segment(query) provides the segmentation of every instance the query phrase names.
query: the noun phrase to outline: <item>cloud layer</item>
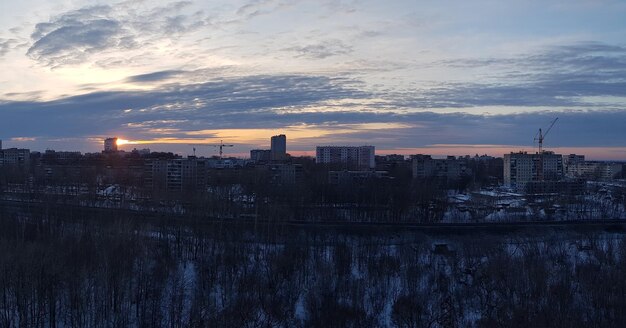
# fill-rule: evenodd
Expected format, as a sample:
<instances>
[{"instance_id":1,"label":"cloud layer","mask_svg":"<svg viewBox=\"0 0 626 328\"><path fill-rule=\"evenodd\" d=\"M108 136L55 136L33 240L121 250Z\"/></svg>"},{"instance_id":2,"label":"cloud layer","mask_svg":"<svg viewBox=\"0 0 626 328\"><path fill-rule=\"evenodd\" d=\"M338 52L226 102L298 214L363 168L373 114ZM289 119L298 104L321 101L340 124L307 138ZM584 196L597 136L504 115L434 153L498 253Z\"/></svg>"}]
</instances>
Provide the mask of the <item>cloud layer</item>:
<instances>
[{"instance_id":1,"label":"cloud layer","mask_svg":"<svg viewBox=\"0 0 626 328\"><path fill-rule=\"evenodd\" d=\"M148 10L138 10L130 3L121 3L113 5L102 5L87 7L61 14L52 18L47 22L38 23L31 35L32 44L26 53L32 58L48 66L58 66L81 63L87 60L93 55L99 53L115 53L138 48L148 48L151 44L163 39L173 39L178 35L200 27L207 24L203 12L185 13L185 9L192 3L182 1L173 3L160 7L155 7Z\"/></svg>"},{"instance_id":2,"label":"cloud layer","mask_svg":"<svg viewBox=\"0 0 626 328\"><path fill-rule=\"evenodd\" d=\"M487 72L475 77L473 81L453 82L441 82L430 88L415 92L416 96L412 98L410 93L397 94L396 98L405 99L399 104L403 106L427 108L451 107L456 108L494 106L521 106L592 107L603 106L593 102L592 98L626 98L626 47L590 42L581 42L573 44L549 47L537 53L518 57L481 59L460 59L434 62L433 65L473 72L478 70ZM622 109L625 103L621 100Z\"/></svg>"},{"instance_id":3,"label":"cloud layer","mask_svg":"<svg viewBox=\"0 0 626 328\"><path fill-rule=\"evenodd\" d=\"M619 110L571 111L487 115L453 112L445 114L426 111L411 111L402 107L386 108L375 100L381 96L358 89L356 81L318 76L284 75L265 75L222 79L191 85L168 84L154 91L132 91L98 92L43 102L7 102L0 105L0 129L9 135L40 138L95 138L107 135L122 134L127 138L143 140L160 140L164 138L185 140L215 137L220 130L293 130L300 134L299 140L295 142L302 151L321 143L372 143L381 148L413 148L436 144L490 144L531 145L535 131L558 115L560 119L547 144L562 146L626 146L626 132L622 126L626 119L626 111ZM152 75L130 78L141 81L153 81L166 78L182 72L156 72Z\"/></svg>"}]
</instances>

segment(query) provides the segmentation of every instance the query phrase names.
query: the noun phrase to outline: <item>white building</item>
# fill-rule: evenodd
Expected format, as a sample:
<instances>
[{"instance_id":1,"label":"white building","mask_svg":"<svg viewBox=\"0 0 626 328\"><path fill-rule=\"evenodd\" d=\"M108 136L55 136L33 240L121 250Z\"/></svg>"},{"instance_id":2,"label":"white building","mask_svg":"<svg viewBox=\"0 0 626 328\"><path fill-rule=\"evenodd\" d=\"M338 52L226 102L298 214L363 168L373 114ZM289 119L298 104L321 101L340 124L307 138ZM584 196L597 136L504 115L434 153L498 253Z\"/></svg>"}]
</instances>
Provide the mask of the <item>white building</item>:
<instances>
[{"instance_id":1,"label":"white building","mask_svg":"<svg viewBox=\"0 0 626 328\"><path fill-rule=\"evenodd\" d=\"M567 156L564 156L564 173L567 177L574 178L584 178L590 180L602 180L606 181L614 179L617 176L621 176L624 164L622 163L607 162L601 161L585 161L584 155L571 154Z\"/></svg>"},{"instance_id":2,"label":"white building","mask_svg":"<svg viewBox=\"0 0 626 328\"><path fill-rule=\"evenodd\" d=\"M536 153L530 154L524 152L504 154L504 184L517 190L525 190L527 182L534 181L541 181L543 175L543 180L558 180L563 178L563 156L554 152L544 151L543 154ZM542 167L540 166L543 161Z\"/></svg>"},{"instance_id":3,"label":"white building","mask_svg":"<svg viewBox=\"0 0 626 328\"><path fill-rule=\"evenodd\" d=\"M375 169L375 146L316 146L316 163L321 164L344 164L347 168L370 169Z\"/></svg>"}]
</instances>

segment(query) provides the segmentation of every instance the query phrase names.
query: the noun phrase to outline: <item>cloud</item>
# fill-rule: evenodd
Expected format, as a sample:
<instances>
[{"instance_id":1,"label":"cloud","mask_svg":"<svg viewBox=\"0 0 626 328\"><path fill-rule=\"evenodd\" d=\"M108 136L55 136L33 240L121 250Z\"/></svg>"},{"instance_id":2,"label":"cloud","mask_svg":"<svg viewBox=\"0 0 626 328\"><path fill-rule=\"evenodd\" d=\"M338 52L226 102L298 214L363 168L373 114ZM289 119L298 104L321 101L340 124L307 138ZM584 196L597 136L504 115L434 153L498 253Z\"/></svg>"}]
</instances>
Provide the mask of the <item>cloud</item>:
<instances>
[{"instance_id":1,"label":"cloud","mask_svg":"<svg viewBox=\"0 0 626 328\"><path fill-rule=\"evenodd\" d=\"M352 13L357 12L358 10L358 0L350 0L346 1L342 0L327 0L329 1L325 1L324 6L326 7L333 12Z\"/></svg>"},{"instance_id":2,"label":"cloud","mask_svg":"<svg viewBox=\"0 0 626 328\"><path fill-rule=\"evenodd\" d=\"M312 59L322 59L333 56L344 55L349 54L353 52L353 48L340 40L328 40L322 42L310 44L303 46L297 46L285 48L282 50L296 53L295 57L304 57Z\"/></svg>"},{"instance_id":3,"label":"cloud","mask_svg":"<svg viewBox=\"0 0 626 328\"><path fill-rule=\"evenodd\" d=\"M236 13L239 16L249 19L262 15L269 14L278 10L285 7L292 6L296 1L267 0L254 0L256 1L251 1L239 7Z\"/></svg>"},{"instance_id":4,"label":"cloud","mask_svg":"<svg viewBox=\"0 0 626 328\"><path fill-rule=\"evenodd\" d=\"M235 67L231 66L217 66L219 67L204 68L192 70L168 70L152 72L128 77L124 81L129 83L140 84L151 84L178 83L178 82L186 84L199 83L220 79L225 76L236 76L242 73Z\"/></svg>"},{"instance_id":5,"label":"cloud","mask_svg":"<svg viewBox=\"0 0 626 328\"><path fill-rule=\"evenodd\" d=\"M144 74L132 76L126 79L127 82L136 83L150 82L154 82L166 80L180 75L184 71L178 70L168 70L166 71L161 71Z\"/></svg>"},{"instance_id":6,"label":"cloud","mask_svg":"<svg viewBox=\"0 0 626 328\"><path fill-rule=\"evenodd\" d=\"M17 42L17 40L13 39L6 39L0 38L0 57L1 57L7 54L13 47Z\"/></svg>"},{"instance_id":7,"label":"cloud","mask_svg":"<svg viewBox=\"0 0 626 328\"><path fill-rule=\"evenodd\" d=\"M147 140L189 140L215 137L220 130L242 131L250 129L274 131L296 126L302 136L297 143L303 151L320 143L374 144L380 149L421 147L436 144L493 144L530 145L537 129L546 126L556 115L560 118L546 142L546 146L625 146L626 134L622 123L626 121L626 112L605 110L526 113L499 115L489 115L460 113L407 112L402 108L387 108L383 110L371 110L380 95L360 90L358 81L320 76L288 75L259 75L215 79L208 82L193 84L165 84L153 91L120 91L96 92L49 101L0 102L0 129L7 136L30 136L37 141L68 138L93 138L99 136L118 134L128 139ZM132 78L139 80L156 80L178 73L165 71ZM324 130L324 136L306 137L306 131Z\"/></svg>"},{"instance_id":8,"label":"cloud","mask_svg":"<svg viewBox=\"0 0 626 328\"><path fill-rule=\"evenodd\" d=\"M265 129L278 130L288 127L313 127L327 131L323 137L301 137L298 143L302 149L323 142L359 144L372 143L380 148L421 147L437 144L494 144L531 145L537 129L546 126L556 115L560 118L546 143L551 146L624 147L626 112L618 104L626 99L626 51L625 47L596 43L579 43L545 49L537 53L519 57L465 59L434 63L452 69L486 71L472 82L446 81L427 86L416 83L406 91L391 87L379 90L347 73L342 78L293 74L244 75L241 71L234 72L228 67L193 70L176 69L148 72L126 78L123 82L151 85L150 91L119 91L95 92L49 101L0 102L0 130L9 136L33 136L38 142L47 138L84 138L121 133L127 138L151 140L162 138L203 138L215 136L217 130ZM391 65L382 71L370 69L378 63L361 63L353 74L367 77L367 72L399 71L402 66ZM325 54L336 55L331 46L310 50L305 56L324 58ZM305 57L303 47L286 50ZM595 98L613 97L618 100L595 103ZM42 35L48 35L56 30L41 26ZM490 115L479 113L489 107ZM516 113L503 111L515 107Z\"/></svg>"},{"instance_id":9,"label":"cloud","mask_svg":"<svg viewBox=\"0 0 626 328\"><path fill-rule=\"evenodd\" d=\"M14 98L25 99L33 101L39 100L41 97L43 93L43 91L39 90L32 90L34 91L24 92L14 92L4 93L4 96L10 98ZM0 103L2 103L1 99Z\"/></svg>"},{"instance_id":10,"label":"cloud","mask_svg":"<svg viewBox=\"0 0 626 328\"><path fill-rule=\"evenodd\" d=\"M73 64L83 62L90 54L110 48L128 48L133 47L134 40L129 37L123 36L124 32L119 22L111 20L101 19L83 23L77 22L71 25L61 26L50 31L37 40L28 51L28 55L40 61L46 61L49 65L58 64ZM48 29L39 25L39 31L35 33L42 33L41 30Z\"/></svg>"},{"instance_id":11,"label":"cloud","mask_svg":"<svg viewBox=\"0 0 626 328\"><path fill-rule=\"evenodd\" d=\"M30 141L34 141L37 139L34 137L14 137L9 140L13 141L22 142Z\"/></svg>"},{"instance_id":12,"label":"cloud","mask_svg":"<svg viewBox=\"0 0 626 328\"><path fill-rule=\"evenodd\" d=\"M600 112L553 112L498 115L489 115L458 113L441 114L428 112L405 114L385 114L363 113L356 115L350 113L316 114L308 118L309 121L335 119L339 122L350 121L350 117L361 122L401 122L409 127L375 129L332 134L327 135L323 140L316 138L300 142L308 147L321 143L374 144L380 149L391 149L424 147L435 144L485 145L490 144L513 145L525 146L530 152L533 147L533 138L540 127L545 129L552 119L558 115L559 120L546 139L545 144L548 149L554 147L625 147L626 131L620 127L626 118L626 111L602 111ZM303 119L303 117L292 117L292 119Z\"/></svg>"},{"instance_id":13,"label":"cloud","mask_svg":"<svg viewBox=\"0 0 626 328\"><path fill-rule=\"evenodd\" d=\"M472 82L442 82L430 88L395 94L392 98L397 99L396 105L400 106L422 108L465 108L479 106L562 106L570 107L599 106L590 102L585 98L594 97L626 97L626 47L590 42L583 42L575 44L549 47L537 53L517 57L501 58L460 59L434 62L431 67L447 67L455 70L460 69L481 70L478 74L473 70L466 73L476 75Z\"/></svg>"},{"instance_id":14,"label":"cloud","mask_svg":"<svg viewBox=\"0 0 626 328\"><path fill-rule=\"evenodd\" d=\"M190 2L176 2L165 6L148 9L137 10L130 2L111 5L101 5L88 7L66 12L60 15L53 17L48 21L37 24L31 36L33 42L27 52L28 56L46 65L55 67L85 62L95 54L102 53L109 53L114 54L118 51L130 50L148 46L155 41L166 38L173 40L179 35L201 27L208 23L202 12L186 13L185 9L189 6Z\"/></svg>"},{"instance_id":15,"label":"cloud","mask_svg":"<svg viewBox=\"0 0 626 328\"><path fill-rule=\"evenodd\" d=\"M146 133L141 124L146 121L170 122L163 126L150 126L150 128L178 128L182 130L198 130L211 128L275 126L285 116L279 112L281 108L306 107L331 99L356 98L364 98L367 94L350 86L351 81L320 76L278 75L263 75L228 78L218 78L208 82L188 85L169 84L154 91L137 91L95 92L49 101L0 102L0 128L6 135L13 135L27 133L44 136L71 137L96 134L125 129L131 126L137 127L135 133Z\"/></svg>"}]
</instances>

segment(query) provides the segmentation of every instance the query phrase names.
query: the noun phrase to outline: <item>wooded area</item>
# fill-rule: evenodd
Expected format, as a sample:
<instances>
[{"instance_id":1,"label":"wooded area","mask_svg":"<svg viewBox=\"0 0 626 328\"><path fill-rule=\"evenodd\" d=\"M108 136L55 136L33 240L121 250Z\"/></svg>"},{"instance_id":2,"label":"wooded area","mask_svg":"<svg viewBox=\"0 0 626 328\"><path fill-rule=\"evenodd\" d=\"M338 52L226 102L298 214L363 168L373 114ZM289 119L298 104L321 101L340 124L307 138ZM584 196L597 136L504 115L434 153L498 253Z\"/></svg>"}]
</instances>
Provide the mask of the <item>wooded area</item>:
<instances>
[{"instance_id":1,"label":"wooded area","mask_svg":"<svg viewBox=\"0 0 626 328\"><path fill-rule=\"evenodd\" d=\"M383 327L620 327L626 322L626 244L621 233L596 232L592 233L552 232L524 235L468 235L432 236L408 232L347 232L289 229L279 224L268 224L253 229L233 224L171 224L166 220L132 220L112 211L108 217L72 218L54 214L34 214L26 208L20 211L1 208L0 216L0 326L7 327Z\"/></svg>"}]
</instances>

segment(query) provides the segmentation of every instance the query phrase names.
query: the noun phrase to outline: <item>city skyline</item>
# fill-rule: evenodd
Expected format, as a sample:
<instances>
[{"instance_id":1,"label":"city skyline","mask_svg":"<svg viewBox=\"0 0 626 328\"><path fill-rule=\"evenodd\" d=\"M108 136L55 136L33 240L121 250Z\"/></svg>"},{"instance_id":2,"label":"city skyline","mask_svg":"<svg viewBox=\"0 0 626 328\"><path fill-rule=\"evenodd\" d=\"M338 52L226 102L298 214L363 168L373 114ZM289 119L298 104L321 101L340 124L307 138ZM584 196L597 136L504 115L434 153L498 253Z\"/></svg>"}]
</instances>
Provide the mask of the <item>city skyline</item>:
<instances>
[{"instance_id":1,"label":"city skyline","mask_svg":"<svg viewBox=\"0 0 626 328\"><path fill-rule=\"evenodd\" d=\"M497 158L502 158L509 154L518 154L522 153L537 154L536 148L528 149L524 147L509 147L501 149L496 145L484 145L492 148L491 152L480 153L471 151L479 148L475 147L467 147L467 145L438 145L442 148L418 148L406 149L402 152L395 152L388 150L376 151L376 156L395 155L403 155L407 158L413 155L421 155L434 156L434 158L445 158L451 156L459 157L488 155ZM99 151L77 152L82 153L107 153L120 151L125 152L170 152L180 156L191 156L203 158L220 158L219 146L222 142L214 144L189 144L187 151L182 152L159 148L155 149L136 147L148 144L140 144L131 143L127 140L114 137L102 139ZM621 162L620 158L610 159L604 159L599 155L597 147L587 148L553 148L544 151L555 153L560 153L564 155L576 155L585 157L590 160L611 161ZM314 150L289 152L288 146L285 154L298 157L303 156L315 158L320 148L349 148L376 147L371 145L351 145L328 144L324 145L316 145ZM271 137L269 143L256 148L250 148L248 152L233 151L223 154L223 158L255 159L251 151L266 151L269 156L273 139L277 137L287 137L284 135L277 135ZM45 151L76 152L76 149L49 149ZM3 147L2 139L0 139L0 149L24 149L12 146ZM44 152L40 149L26 149L30 151ZM582 150L587 152L575 154L575 151ZM206 150L197 146L209 146ZM229 147L235 147L241 145L225 145Z\"/></svg>"},{"instance_id":2,"label":"city skyline","mask_svg":"<svg viewBox=\"0 0 626 328\"><path fill-rule=\"evenodd\" d=\"M452 155L485 154L501 156L512 151L534 151L533 136L556 117L560 117L544 146L561 154L577 153L598 160L626 160L626 49L624 45L626 5L619 1L559 1L548 3L529 1L508 3L447 1L438 3L398 1L388 5L373 1L229 1L197 2L139 1L113 2L70 1L62 3L29 0L0 4L0 135L5 147L98 152L105 137L116 136L129 142L119 149L145 148L191 154L189 143L216 143L222 141L238 145L225 154L246 154L250 149L267 147L270 136L285 133L289 139L287 152L296 155L314 155L316 144L376 145L377 153Z\"/></svg>"}]
</instances>

